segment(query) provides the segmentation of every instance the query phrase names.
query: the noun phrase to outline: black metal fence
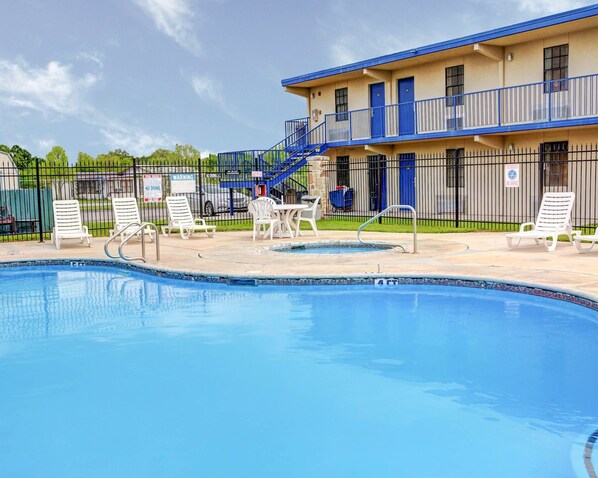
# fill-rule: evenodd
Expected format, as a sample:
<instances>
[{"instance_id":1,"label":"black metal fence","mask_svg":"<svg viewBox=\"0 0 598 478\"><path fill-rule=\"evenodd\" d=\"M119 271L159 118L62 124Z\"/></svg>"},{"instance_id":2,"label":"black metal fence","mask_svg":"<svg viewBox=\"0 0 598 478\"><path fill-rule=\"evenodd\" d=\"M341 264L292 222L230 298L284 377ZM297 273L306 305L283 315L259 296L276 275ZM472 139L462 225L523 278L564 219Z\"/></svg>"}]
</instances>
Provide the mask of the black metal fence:
<instances>
[{"instance_id":1,"label":"black metal fence","mask_svg":"<svg viewBox=\"0 0 598 478\"><path fill-rule=\"evenodd\" d=\"M252 197L253 187L231 188L220 187L222 178L215 164L206 165L200 160L180 164L146 165L133 160L128 164L108 164L84 166L55 166L39 161L28 169L20 170L9 164L0 164L0 241L34 239L47 239L53 227L53 200L75 199L79 201L82 220L93 235L108 235L114 224L111 197L135 197L138 201L141 220L161 225L167 223L167 212L164 198L170 195L185 195L195 216L204 217L209 224L240 224L249 221L247 206ZM307 166L290 178L270 189L271 195L281 201L297 201L307 191L300 191L297 185L307 185Z\"/></svg>"},{"instance_id":2,"label":"black metal fence","mask_svg":"<svg viewBox=\"0 0 598 478\"><path fill-rule=\"evenodd\" d=\"M401 154L393 158L379 155L356 159L340 156L330 162L325 172L329 180L324 216L364 221L393 204L411 205L416 209L420 223L441 227L469 228L483 230L513 230L522 223L534 221L545 191L574 191L576 195L572 218L574 228L590 232L598 225L598 146L567 148L565 143L549 143L539 150L465 152L461 149L452 149L441 155ZM210 223L223 225L248 223L250 219L246 206L253 196L251 188L222 188L222 181L231 180L218 173L216 164L193 163L158 165L138 164L134 159L130 165L53 166L41 161L23 171L9 165L0 163L0 241L48 238L53 226L52 202L56 199L79 199L83 224L87 225L93 235L107 235L114 225L111 197L135 197L138 201L141 219L161 225L167 222L165 202L157 200L172 194L185 194L194 214L205 218ZM271 195L285 202L298 202L307 191L308 172L306 166L287 182L270 189ZM410 213L394 211L380 221L387 223L410 222Z\"/></svg>"},{"instance_id":3,"label":"black metal fence","mask_svg":"<svg viewBox=\"0 0 598 478\"><path fill-rule=\"evenodd\" d=\"M567 148L566 143L546 143L541 150L529 150L466 152L462 149L452 149L441 155L401 154L394 158L378 155L358 159L339 156L328 164L329 190L326 212L329 216L357 219L370 218L390 205L411 205L416 209L419 222L433 226L471 228L485 230L512 230L522 223L535 221L544 191L572 191L577 194L572 216L573 227L587 231L598 225L598 148L594 146ZM412 216L407 212L392 212L383 221L388 223L407 221Z\"/></svg>"}]
</instances>

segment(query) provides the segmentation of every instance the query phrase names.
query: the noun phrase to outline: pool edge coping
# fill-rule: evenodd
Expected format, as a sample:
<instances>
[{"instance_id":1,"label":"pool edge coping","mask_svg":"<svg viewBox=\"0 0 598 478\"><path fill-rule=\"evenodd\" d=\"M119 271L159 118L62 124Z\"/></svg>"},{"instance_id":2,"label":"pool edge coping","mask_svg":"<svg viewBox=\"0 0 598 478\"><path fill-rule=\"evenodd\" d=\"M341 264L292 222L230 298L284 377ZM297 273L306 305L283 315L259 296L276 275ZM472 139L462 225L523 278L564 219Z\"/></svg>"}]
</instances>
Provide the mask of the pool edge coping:
<instances>
[{"instance_id":1,"label":"pool edge coping","mask_svg":"<svg viewBox=\"0 0 598 478\"><path fill-rule=\"evenodd\" d=\"M174 279L210 283L220 283L237 286L278 285L380 285L385 286L408 285L432 285L453 286L513 292L561 300L583 306L598 311L598 297L572 290L547 287L543 285L516 281L507 281L482 277L468 277L448 275L408 274L402 275L377 273L361 275L339 276L332 275L322 276L280 276L211 274L156 267L151 265L133 263L107 259L89 258L37 258L0 261L0 269L9 267L22 266L65 265L73 267L94 266L106 266L139 272L159 277L166 277Z\"/></svg>"}]
</instances>

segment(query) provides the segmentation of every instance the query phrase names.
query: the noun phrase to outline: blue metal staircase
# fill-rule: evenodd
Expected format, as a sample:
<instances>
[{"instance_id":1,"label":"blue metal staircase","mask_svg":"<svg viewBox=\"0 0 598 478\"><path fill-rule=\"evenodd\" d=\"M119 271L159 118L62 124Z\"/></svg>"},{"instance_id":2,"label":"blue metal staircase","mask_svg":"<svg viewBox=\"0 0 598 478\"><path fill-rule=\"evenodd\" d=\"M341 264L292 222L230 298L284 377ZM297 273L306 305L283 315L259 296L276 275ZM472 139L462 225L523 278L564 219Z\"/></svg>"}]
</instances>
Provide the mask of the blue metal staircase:
<instances>
[{"instance_id":1,"label":"blue metal staircase","mask_svg":"<svg viewBox=\"0 0 598 478\"><path fill-rule=\"evenodd\" d=\"M325 121L308 132L305 126L298 128L278 143L268 150L252 150L222 153L218 153L218 171L221 179L220 186L224 188L252 188L257 183L266 185L266 191L269 196L271 190L274 195L284 196L285 190L292 187L307 190L307 185L300 184L292 177L306 165L308 157L323 153L326 149L325 134L326 130Z\"/></svg>"}]
</instances>

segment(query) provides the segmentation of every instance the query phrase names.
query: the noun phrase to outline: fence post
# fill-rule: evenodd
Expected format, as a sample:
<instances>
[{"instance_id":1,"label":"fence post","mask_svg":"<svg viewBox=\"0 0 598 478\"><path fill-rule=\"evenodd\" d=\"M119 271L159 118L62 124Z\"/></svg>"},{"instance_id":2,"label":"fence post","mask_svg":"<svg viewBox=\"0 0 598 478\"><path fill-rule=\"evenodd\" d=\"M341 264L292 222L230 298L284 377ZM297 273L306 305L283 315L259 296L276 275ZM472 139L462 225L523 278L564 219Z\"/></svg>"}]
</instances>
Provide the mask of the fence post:
<instances>
[{"instance_id":1,"label":"fence post","mask_svg":"<svg viewBox=\"0 0 598 478\"><path fill-rule=\"evenodd\" d=\"M199 192L198 190L199 196L200 217L203 217L204 213L204 207L203 186L203 182L201 164L201 158L200 155L197 159L198 174L199 182L198 181L199 187Z\"/></svg>"},{"instance_id":2,"label":"fence post","mask_svg":"<svg viewBox=\"0 0 598 478\"><path fill-rule=\"evenodd\" d=\"M36 175L37 197L37 201L39 221L39 242L42 243L44 242L43 237L43 213L42 209L41 188L40 174L39 163L39 158L36 157Z\"/></svg>"},{"instance_id":3,"label":"fence post","mask_svg":"<svg viewBox=\"0 0 598 478\"><path fill-rule=\"evenodd\" d=\"M382 155L378 155L376 164L377 168L377 193L376 210L376 214L379 214L382 210L382 192L383 188L382 181L382 171L381 164L383 156ZM382 218L381 215L378 219L378 224L382 224Z\"/></svg>"},{"instance_id":4,"label":"fence post","mask_svg":"<svg viewBox=\"0 0 598 478\"><path fill-rule=\"evenodd\" d=\"M460 198L459 193L459 189L460 185L459 180L459 162L460 156L458 152L455 155L455 227L459 229L459 202Z\"/></svg>"},{"instance_id":5,"label":"fence post","mask_svg":"<svg viewBox=\"0 0 598 478\"><path fill-rule=\"evenodd\" d=\"M132 158L133 177L134 187L134 194L136 199L139 199L138 184L137 172L136 163L136 158Z\"/></svg>"}]
</instances>

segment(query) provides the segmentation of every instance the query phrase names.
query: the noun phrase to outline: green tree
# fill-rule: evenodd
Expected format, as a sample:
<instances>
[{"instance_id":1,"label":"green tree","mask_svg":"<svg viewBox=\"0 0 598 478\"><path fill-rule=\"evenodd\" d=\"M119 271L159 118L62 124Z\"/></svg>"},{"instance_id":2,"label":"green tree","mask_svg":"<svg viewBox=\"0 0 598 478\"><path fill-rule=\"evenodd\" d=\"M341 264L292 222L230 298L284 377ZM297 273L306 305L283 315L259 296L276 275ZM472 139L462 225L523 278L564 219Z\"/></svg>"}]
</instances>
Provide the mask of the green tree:
<instances>
[{"instance_id":1,"label":"green tree","mask_svg":"<svg viewBox=\"0 0 598 478\"><path fill-rule=\"evenodd\" d=\"M175 152L180 161L187 163L190 162L196 162L200 157L200 152L195 148L191 145L182 145L176 144L174 153Z\"/></svg>"},{"instance_id":2,"label":"green tree","mask_svg":"<svg viewBox=\"0 0 598 478\"><path fill-rule=\"evenodd\" d=\"M24 170L30 167L35 165L35 159L41 159L31 155L31 153L25 149L17 145L13 145L12 148L8 148L8 146L4 145L0 145L0 150L10 153L16 165L19 170Z\"/></svg>"},{"instance_id":3,"label":"green tree","mask_svg":"<svg viewBox=\"0 0 598 478\"><path fill-rule=\"evenodd\" d=\"M54 166L54 167L58 166L63 167L68 165L68 157L64 149L60 146L54 146L51 151L46 154L46 165L49 166Z\"/></svg>"},{"instance_id":4,"label":"green tree","mask_svg":"<svg viewBox=\"0 0 598 478\"><path fill-rule=\"evenodd\" d=\"M76 164L80 166L91 166L95 163L95 158L92 156L84 152L79 152L77 158Z\"/></svg>"}]
</instances>

